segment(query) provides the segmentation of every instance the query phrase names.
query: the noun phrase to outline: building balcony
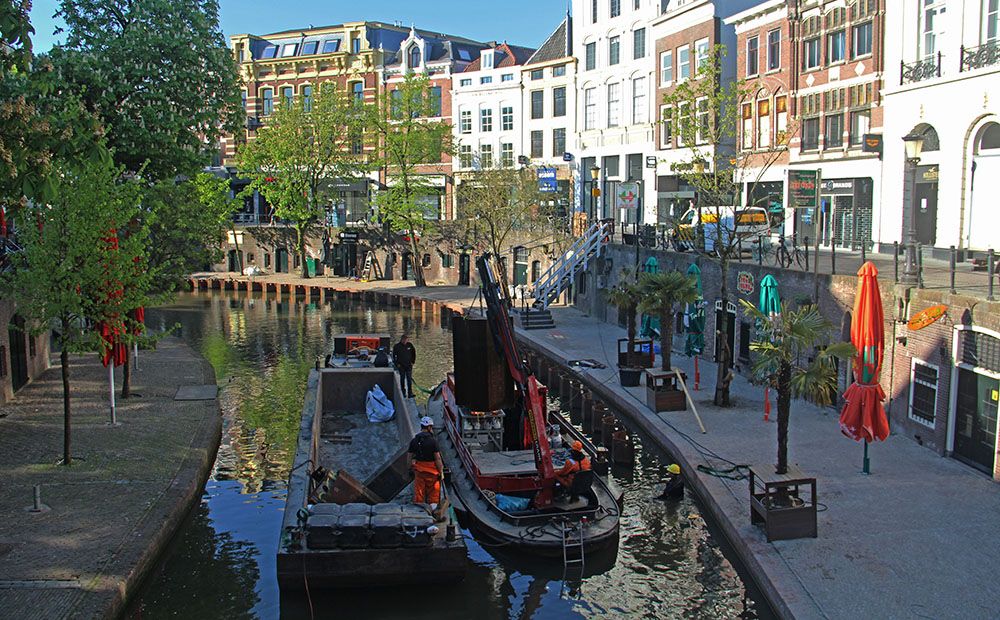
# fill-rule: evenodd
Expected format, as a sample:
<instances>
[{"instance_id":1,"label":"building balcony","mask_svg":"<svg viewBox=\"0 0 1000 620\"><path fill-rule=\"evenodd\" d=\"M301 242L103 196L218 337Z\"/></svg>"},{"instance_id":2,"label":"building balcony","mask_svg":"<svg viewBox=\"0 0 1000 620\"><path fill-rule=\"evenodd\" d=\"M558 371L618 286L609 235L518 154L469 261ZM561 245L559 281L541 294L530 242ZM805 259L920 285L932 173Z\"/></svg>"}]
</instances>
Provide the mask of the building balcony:
<instances>
[{"instance_id":1,"label":"building balcony","mask_svg":"<svg viewBox=\"0 0 1000 620\"><path fill-rule=\"evenodd\" d=\"M939 51L937 54L911 63L900 62L900 85L914 83L941 76L942 55Z\"/></svg>"},{"instance_id":2,"label":"building balcony","mask_svg":"<svg viewBox=\"0 0 1000 620\"><path fill-rule=\"evenodd\" d=\"M996 42L992 42L976 47L968 48L961 46L961 61L959 69L960 72L967 72L995 65L1000 65L1000 45Z\"/></svg>"}]
</instances>

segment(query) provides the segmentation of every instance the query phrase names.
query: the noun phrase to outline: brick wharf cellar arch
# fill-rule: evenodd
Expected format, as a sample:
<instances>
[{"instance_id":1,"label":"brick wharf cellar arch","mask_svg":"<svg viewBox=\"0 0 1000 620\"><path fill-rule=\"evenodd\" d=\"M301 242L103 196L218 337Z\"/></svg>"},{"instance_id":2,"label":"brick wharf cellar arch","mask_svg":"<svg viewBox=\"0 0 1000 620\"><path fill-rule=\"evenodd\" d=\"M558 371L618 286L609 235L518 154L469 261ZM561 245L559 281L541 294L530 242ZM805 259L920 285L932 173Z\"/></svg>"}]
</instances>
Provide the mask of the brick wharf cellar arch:
<instances>
[{"instance_id":1,"label":"brick wharf cellar arch","mask_svg":"<svg viewBox=\"0 0 1000 620\"><path fill-rule=\"evenodd\" d=\"M1000 205L997 200L1000 195L1000 123L991 121L982 125L974 136L971 178L971 196L968 227L968 246L970 250L985 251L991 247L1000 249L1000 235L996 234L1000 226Z\"/></svg>"}]
</instances>

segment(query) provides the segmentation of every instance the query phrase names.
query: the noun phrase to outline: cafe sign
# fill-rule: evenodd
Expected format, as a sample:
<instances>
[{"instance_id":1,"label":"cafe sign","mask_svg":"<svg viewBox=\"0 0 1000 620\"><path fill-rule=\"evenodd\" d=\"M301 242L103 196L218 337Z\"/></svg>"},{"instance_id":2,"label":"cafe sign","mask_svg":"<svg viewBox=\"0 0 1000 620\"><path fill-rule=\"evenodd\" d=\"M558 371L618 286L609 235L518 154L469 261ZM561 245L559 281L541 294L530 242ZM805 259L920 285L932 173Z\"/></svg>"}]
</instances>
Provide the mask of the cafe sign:
<instances>
[{"instance_id":1,"label":"cafe sign","mask_svg":"<svg viewBox=\"0 0 1000 620\"><path fill-rule=\"evenodd\" d=\"M745 271L740 271L737 276L737 290L744 295L750 295L754 292L755 284L755 280L752 273Z\"/></svg>"},{"instance_id":2,"label":"cafe sign","mask_svg":"<svg viewBox=\"0 0 1000 620\"><path fill-rule=\"evenodd\" d=\"M814 170L787 170L788 177L789 197L792 207L799 208L814 208L817 206L818 186L818 171Z\"/></svg>"}]
</instances>

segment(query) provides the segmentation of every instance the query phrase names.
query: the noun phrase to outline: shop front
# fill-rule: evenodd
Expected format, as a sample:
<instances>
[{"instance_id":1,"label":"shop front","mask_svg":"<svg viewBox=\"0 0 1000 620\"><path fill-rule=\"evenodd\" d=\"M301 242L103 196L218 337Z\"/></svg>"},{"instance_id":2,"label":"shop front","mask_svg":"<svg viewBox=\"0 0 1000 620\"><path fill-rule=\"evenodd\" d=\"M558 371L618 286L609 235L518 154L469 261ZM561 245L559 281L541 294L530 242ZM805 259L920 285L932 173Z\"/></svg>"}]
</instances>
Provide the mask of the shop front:
<instances>
[{"instance_id":1,"label":"shop front","mask_svg":"<svg viewBox=\"0 0 1000 620\"><path fill-rule=\"evenodd\" d=\"M953 457L996 478L998 418L1000 414L1000 334L986 329L961 324L955 328L951 410L953 414L949 421L949 438L950 450Z\"/></svg>"},{"instance_id":2,"label":"shop front","mask_svg":"<svg viewBox=\"0 0 1000 620\"><path fill-rule=\"evenodd\" d=\"M656 178L657 200L657 216L656 223L661 226L669 226L676 221L690 208L695 204L696 193L695 188L678 176L674 175L661 175Z\"/></svg>"},{"instance_id":3,"label":"shop front","mask_svg":"<svg viewBox=\"0 0 1000 620\"><path fill-rule=\"evenodd\" d=\"M820 202L818 210L810 207L796 209L794 231L798 243L804 243L807 237L811 245L819 234L821 247L830 247L835 244L839 248L858 250L864 245L871 250L872 236L873 196L873 180L868 178L821 179L820 186Z\"/></svg>"}]
</instances>

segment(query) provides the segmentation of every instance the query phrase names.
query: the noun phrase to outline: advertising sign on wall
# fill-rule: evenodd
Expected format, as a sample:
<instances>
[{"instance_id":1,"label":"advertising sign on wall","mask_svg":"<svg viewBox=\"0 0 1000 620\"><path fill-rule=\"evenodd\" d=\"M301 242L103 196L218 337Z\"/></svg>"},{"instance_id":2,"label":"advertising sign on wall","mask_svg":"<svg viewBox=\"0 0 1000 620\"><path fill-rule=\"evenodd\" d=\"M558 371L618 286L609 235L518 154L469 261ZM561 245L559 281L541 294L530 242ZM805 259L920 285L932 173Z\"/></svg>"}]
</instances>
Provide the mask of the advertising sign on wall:
<instances>
[{"instance_id":1,"label":"advertising sign on wall","mask_svg":"<svg viewBox=\"0 0 1000 620\"><path fill-rule=\"evenodd\" d=\"M538 183L540 192L550 193L554 193L558 191L558 187L555 168L544 168L544 167L537 170Z\"/></svg>"}]
</instances>

